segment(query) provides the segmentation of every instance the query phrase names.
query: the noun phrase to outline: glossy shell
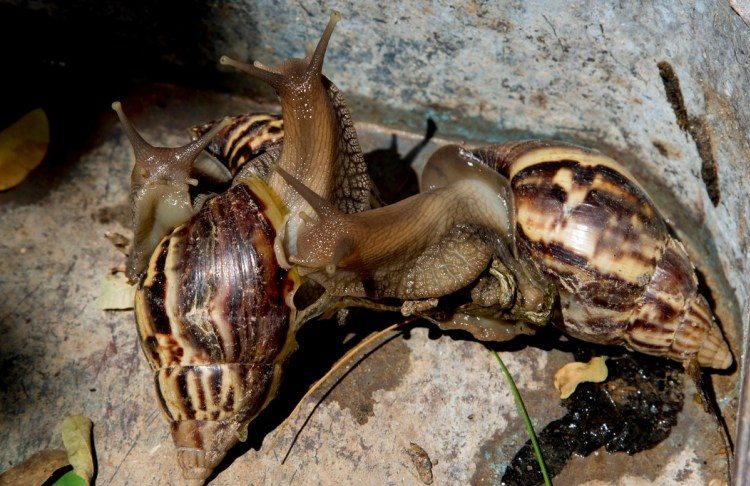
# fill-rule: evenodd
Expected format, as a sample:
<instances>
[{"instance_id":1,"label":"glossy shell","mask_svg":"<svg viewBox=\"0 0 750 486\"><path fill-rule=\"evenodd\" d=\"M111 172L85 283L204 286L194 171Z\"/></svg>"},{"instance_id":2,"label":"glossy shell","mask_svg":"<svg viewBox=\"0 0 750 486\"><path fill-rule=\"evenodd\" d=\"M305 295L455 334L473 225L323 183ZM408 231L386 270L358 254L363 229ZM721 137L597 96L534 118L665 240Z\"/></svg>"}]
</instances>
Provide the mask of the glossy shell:
<instances>
[{"instance_id":1,"label":"glossy shell","mask_svg":"<svg viewBox=\"0 0 750 486\"><path fill-rule=\"evenodd\" d=\"M296 347L290 324L290 309L286 303L296 285L294 279L278 265L274 250L275 236L284 216L273 196L261 181L255 180L248 184L240 184L207 202L189 222L177 228L159 243L136 293L136 316L142 348L153 370L157 395L163 411L172 424L172 433L185 478L201 483L221 460L228 449L244 436L246 425L275 394L286 356Z\"/></svg>"},{"instance_id":2,"label":"glossy shell","mask_svg":"<svg viewBox=\"0 0 750 486\"><path fill-rule=\"evenodd\" d=\"M608 344L623 344L632 350L682 361L695 357L701 366L724 369L732 363L732 356L704 297L699 294L695 271L681 243L670 235L663 219L645 192L628 172L614 160L597 152L558 142L544 141L528 141L489 147L476 151L476 155L510 180L514 200L515 238L518 251L556 286L560 294L564 332L587 341Z\"/></svg>"},{"instance_id":3,"label":"glossy shell","mask_svg":"<svg viewBox=\"0 0 750 486\"><path fill-rule=\"evenodd\" d=\"M206 151L226 167L234 177L246 163L252 160L254 165L258 165L257 158L268 152L280 147L283 142L283 120L281 115L261 113L253 113L230 117L229 125L220 131L206 147ZM191 128L192 139L197 139L212 129L218 121L213 121Z\"/></svg>"}]
</instances>

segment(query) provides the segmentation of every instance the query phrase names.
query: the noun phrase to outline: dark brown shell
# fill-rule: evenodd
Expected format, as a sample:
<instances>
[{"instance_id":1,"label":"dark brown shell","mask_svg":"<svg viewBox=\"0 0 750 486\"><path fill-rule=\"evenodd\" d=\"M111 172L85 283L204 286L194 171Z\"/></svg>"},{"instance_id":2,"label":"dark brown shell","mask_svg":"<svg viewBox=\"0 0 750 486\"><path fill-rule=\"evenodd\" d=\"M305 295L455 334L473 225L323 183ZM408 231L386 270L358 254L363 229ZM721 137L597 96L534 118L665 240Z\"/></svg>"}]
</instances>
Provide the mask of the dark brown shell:
<instances>
[{"instance_id":1,"label":"dark brown shell","mask_svg":"<svg viewBox=\"0 0 750 486\"><path fill-rule=\"evenodd\" d=\"M207 202L189 222L177 228L159 243L136 293L136 316L142 348L155 374L156 391L163 411L172 423L173 438L178 450L178 458L186 479L203 481L231 447L244 435L246 425L275 394L286 357L296 346L290 325L290 311L285 301L295 285L288 273L279 266L274 251L274 241L280 220L278 208L269 207L273 202L256 193L247 184L240 184Z\"/></svg>"},{"instance_id":2,"label":"dark brown shell","mask_svg":"<svg viewBox=\"0 0 750 486\"><path fill-rule=\"evenodd\" d=\"M726 369L732 362L732 355L714 319L706 301L698 292L698 284L694 268L681 244L670 235L663 219L646 193L629 173L614 160L595 151L554 141L527 141L489 147L476 151L476 155L510 180L514 200L515 238L519 252L557 287L561 298L564 332L587 341L609 344L623 344L633 350L683 361L696 358L701 366Z\"/></svg>"}]
</instances>

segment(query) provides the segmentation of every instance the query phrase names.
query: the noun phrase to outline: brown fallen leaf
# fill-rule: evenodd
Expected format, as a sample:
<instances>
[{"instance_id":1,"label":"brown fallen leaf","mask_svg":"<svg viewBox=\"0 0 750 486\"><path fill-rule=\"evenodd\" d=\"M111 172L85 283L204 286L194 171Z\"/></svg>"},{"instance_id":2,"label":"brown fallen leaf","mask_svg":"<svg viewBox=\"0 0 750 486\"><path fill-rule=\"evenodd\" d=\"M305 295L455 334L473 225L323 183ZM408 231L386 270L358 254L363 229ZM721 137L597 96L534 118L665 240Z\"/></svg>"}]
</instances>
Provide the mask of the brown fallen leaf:
<instances>
[{"instance_id":1,"label":"brown fallen leaf","mask_svg":"<svg viewBox=\"0 0 750 486\"><path fill-rule=\"evenodd\" d=\"M45 483L55 471L69 464L68 457L66 451L62 449L48 449L37 452L26 459L26 460L12 468L0 474L0 486L21 485L36 485Z\"/></svg>"},{"instance_id":2,"label":"brown fallen leaf","mask_svg":"<svg viewBox=\"0 0 750 486\"><path fill-rule=\"evenodd\" d=\"M575 390L580 383L585 382L593 382L597 383L605 381L608 375L608 370L605 362L608 357L594 357L588 363L576 362L568 363L556 372L554 379L554 386L560 393L562 399L568 398Z\"/></svg>"},{"instance_id":3,"label":"brown fallen leaf","mask_svg":"<svg viewBox=\"0 0 750 486\"><path fill-rule=\"evenodd\" d=\"M61 430L63 442L67 451L69 462L73 467L76 474L82 478L89 484L94 474L93 452L91 439L92 421L86 417L79 415L74 415L66 418L61 425Z\"/></svg>"},{"instance_id":4,"label":"brown fallen leaf","mask_svg":"<svg viewBox=\"0 0 750 486\"><path fill-rule=\"evenodd\" d=\"M424 484L429 485L433 483L433 475L432 468L433 464L425 450L417 444L410 442L410 448L405 450L417 470L420 481Z\"/></svg>"},{"instance_id":5,"label":"brown fallen leaf","mask_svg":"<svg viewBox=\"0 0 750 486\"><path fill-rule=\"evenodd\" d=\"M35 109L22 117L12 125L0 132L0 191L7 190L21 183L33 169L41 163L47 151L49 143L49 126L46 114L42 109Z\"/></svg>"}]
</instances>

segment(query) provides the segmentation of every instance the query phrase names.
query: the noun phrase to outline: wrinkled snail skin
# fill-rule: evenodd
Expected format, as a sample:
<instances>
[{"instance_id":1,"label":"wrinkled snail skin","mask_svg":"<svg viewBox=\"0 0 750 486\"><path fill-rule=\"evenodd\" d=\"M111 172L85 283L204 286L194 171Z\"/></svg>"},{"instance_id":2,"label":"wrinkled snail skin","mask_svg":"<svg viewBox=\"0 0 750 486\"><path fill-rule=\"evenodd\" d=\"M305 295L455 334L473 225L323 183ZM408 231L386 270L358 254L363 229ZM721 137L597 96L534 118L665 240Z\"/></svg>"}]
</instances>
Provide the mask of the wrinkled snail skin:
<instances>
[{"instance_id":1,"label":"wrinkled snail skin","mask_svg":"<svg viewBox=\"0 0 750 486\"><path fill-rule=\"evenodd\" d=\"M670 235L663 219L645 191L618 162L596 151L555 141L525 141L482 148L473 152L474 156L507 178L512 188L516 244L521 258L530 262L556 286L560 295L564 332L586 341L608 344L622 344L633 350L685 362L695 358L702 367L725 369L732 364L732 355L704 297L699 294L695 270L682 244Z\"/></svg>"},{"instance_id":2,"label":"wrinkled snail skin","mask_svg":"<svg viewBox=\"0 0 750 486\"><path fill-rule=\"evenodd\" d=\"M335 25L340 19L340 13L334 12L315 50L305 59L290 59L273 69L256 64L249 65L223 57L221 63L244 71L270 84L278 93L283 115L284 142L276 165L300 180L323 198L331 201L343 211L349 213L369 209L370 191L370 181L351 117L340 92L321 72L327 46ZM288 250L293 253L296 249L297 232L302 221L300 213L308 214L311 209L305 200L287 186L277 174L272 173L268 182L290 209L290 217L286 227L284 240Z\"/></svg>"}]
</instances>

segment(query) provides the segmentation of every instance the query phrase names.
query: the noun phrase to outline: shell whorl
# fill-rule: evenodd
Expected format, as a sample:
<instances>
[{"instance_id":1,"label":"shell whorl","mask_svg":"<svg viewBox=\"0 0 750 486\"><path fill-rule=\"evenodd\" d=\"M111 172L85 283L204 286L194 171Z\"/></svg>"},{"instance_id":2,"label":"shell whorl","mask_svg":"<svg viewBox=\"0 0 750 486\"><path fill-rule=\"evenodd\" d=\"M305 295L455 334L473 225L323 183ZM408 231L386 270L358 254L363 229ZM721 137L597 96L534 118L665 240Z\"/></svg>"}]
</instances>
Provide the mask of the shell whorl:
<instances>
[{"instance_id":1,"label":"shell whorl","mask_svg":"<svg viewBox=\"0 0 750 486\"><path fill-rule=\"evenodd\" d=\"M732 364L732 355L714 319L706 301L698 292L698 284L694 268L681 244L670 235L665 222L646 193L630 174L615 161L595 151L554 141L524 141L489 147L475 151L477 156L510 180L514 199L516 244L521 254L554 284L560 293L564 332L587 341L609 344L623 344L633 350L683 361L696 357L701 367L726 368Z\"/></svg>"},{"instance_id":2,"label":"shell whorl","mask_svg":"<svg viewBox=\"0 0 750 486\"><path fill-rule=\"evenodd\" d=\"M284 135L282 115L262 113L251 113L230 117L228 126L218 132L206 147L206 151L229 170L232 176L236 175L245 164L252 161L252 165L256 165L259 157L282 144ZM190 128L192 138L197 139L212 129L218 121L212 121ZM269 166L259 168L257 175L265 179L268 174Z\"/></svg>"},{"instance_id":3,"label":"shell whorl","mask_svg":"<svg viewBox=\"0 0 750 486\"><path fill-rule=\"evenodd\" d=\"M274 397L286 356L296 347L286 299L296 285L293 279L277 262L274 247L276 233L285 213L261 181L255 179L254 184L239 184L207 202L189 222L177 228L159 243L136 293L136 316L142 348L154 372L157 395L163 411L172 424L172 433L185 479L204 480L233 445L243 437L245 425Z\"/></svg>"}]
</instances>

